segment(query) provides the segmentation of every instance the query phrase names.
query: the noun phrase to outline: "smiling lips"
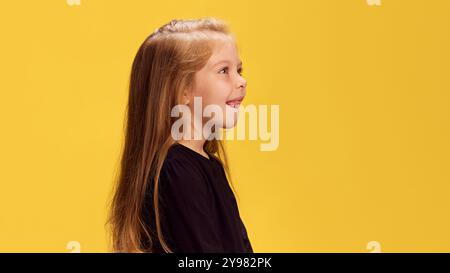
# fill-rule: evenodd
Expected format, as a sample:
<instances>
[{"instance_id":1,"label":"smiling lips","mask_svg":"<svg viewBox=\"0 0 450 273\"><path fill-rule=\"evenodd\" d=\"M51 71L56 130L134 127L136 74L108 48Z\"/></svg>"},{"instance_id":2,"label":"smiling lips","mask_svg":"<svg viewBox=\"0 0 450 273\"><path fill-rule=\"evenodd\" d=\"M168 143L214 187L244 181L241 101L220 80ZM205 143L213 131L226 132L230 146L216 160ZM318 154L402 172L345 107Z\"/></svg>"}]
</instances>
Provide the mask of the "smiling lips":
<instances>
[{"instance_id":1,"label":"smiling lips","mask_svg":"<svg viewBox=\"0 0 450 273\"><path fill-rule=\"evenodd\" d=\"M234 108L239 108L240 105L244 97L241 97L237 98L227 101L226 104Z\"/></svg>"}]
</instances>

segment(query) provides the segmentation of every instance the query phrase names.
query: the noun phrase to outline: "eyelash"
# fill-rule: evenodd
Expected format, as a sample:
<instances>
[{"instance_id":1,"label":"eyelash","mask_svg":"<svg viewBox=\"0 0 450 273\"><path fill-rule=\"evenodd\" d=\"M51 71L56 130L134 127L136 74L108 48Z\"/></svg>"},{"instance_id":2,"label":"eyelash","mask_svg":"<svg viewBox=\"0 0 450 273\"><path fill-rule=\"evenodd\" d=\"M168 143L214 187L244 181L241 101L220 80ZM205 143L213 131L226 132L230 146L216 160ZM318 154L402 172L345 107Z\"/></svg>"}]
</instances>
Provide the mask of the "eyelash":
<instances>
[{"instance_id":1,"label":"eyelash","mask_svg":"<svg viewBox=\"0 0 450 273\"><path fill-rule=\"evenodd\" d=\"M241 67L239 70L238 68L238 74L242 76L243 70ZM219 73L223 71L223 70L227 70L230 68L227 67L222 68L219 72Z\"/></svg>"}]
</instances>

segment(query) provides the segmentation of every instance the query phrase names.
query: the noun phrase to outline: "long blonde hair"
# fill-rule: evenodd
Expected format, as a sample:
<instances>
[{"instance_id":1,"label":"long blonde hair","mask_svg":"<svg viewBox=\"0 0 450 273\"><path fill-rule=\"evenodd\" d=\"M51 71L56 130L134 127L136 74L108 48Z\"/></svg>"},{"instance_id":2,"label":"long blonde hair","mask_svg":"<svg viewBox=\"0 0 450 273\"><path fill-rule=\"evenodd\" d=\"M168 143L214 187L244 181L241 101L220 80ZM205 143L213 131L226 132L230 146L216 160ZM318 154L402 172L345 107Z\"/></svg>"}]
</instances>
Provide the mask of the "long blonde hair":
<instances>
[{"instance_id":1,"label":"long blonde hair","mask_svg":"<svg viewBox=\"0 0 450 273\"><path fill-rule=\"evenodd\" d=\"M223 21L213 18L205 18L196 20L173 20L159 28L142 43L134 59L130 77L128 101L125 124L125 135L117 179L113 192L114 193L109 211L108 222L112 239L112 252L152 252L154 244L158 242L165 252L173 252L165 241L161 229L158 196L159 175L165 158L170 147L174 142L171 136L171 127L174 121L170 114L172 107L181 102L182 92L192 86L195 73L205 65L212 54L213 46L213 38L211 34L223 34L231 36L226 25ZM234 190L231 180L225 149L222 141L214 139L205 141L204 149L218 159L224 167L229 182ZM153 182L153 203L154 211L152 215L156 223L156 230L149 230L142 216L143 205L148 182ZM150 241L150 247L143 248L142 240Z\"/></svg>"}]
</instances>

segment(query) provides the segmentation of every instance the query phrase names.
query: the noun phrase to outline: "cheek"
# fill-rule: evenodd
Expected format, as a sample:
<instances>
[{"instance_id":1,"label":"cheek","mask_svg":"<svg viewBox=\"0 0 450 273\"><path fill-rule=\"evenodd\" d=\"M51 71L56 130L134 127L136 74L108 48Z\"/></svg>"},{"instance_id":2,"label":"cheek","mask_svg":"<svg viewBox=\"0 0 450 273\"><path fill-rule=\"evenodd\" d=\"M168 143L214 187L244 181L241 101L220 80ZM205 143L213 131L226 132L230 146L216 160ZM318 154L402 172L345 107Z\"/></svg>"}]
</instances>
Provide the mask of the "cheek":
<instances>
[{"instance_id":1,"label":"cheek","mask_svg":"<svg viewBox=\"0 0 450 273\"><path fill-rule=\"evenodd\" d=\"M210 77L210 78L204 80L199 84L194 92L194 96L202 96L202 102L203 106L214 104L219 106L224 107L232 91L231 86L227 82L223 80Z\"/></svg>"},{"instance_id":2,"label":"cheek","mask_svg":"<svg viewBox=\"0 0 450 273\"><path fill-rule=\"evenodd\" d=\"M237 118L238 114L238 110L235 109L226 105L226 102L230 97L233 91L232 85L230 83L225 77L221 78L220 76L213 75L207 76L203 74L202 77L198 77L196 80L196 87L193 92L193 96L202 97L202 109L204 110L209 105L217 105L221 113L213 118L215 124L222 128L230 128L236 125ZM209 117L203 117L203 122L210 121L210 114Z\"/></svg>"}]
</instances>

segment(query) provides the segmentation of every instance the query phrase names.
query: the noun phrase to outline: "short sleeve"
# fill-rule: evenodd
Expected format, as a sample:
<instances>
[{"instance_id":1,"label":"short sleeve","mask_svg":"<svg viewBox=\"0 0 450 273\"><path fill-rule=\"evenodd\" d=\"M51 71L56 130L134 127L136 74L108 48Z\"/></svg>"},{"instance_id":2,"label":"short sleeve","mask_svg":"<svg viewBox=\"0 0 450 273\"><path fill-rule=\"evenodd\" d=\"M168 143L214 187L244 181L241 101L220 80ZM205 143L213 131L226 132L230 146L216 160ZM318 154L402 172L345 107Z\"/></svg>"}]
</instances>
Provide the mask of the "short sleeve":
<instances>
[{"instance_id":1,"label":"short sleeve","mask_svg":"<svg viewBox=\"0 0 450 273\"><path fill-rule=\"evenodd\" d=\"M213 207L214 199L210 189L200 170L189 164L188 160L172 159L163 164L160 175L159 189L161 209L161 222L164 237L170 248L175 252L193 253L216 252L223 252L223 248L218 230L218 219Z\"/></svg>"}]
</instances>

